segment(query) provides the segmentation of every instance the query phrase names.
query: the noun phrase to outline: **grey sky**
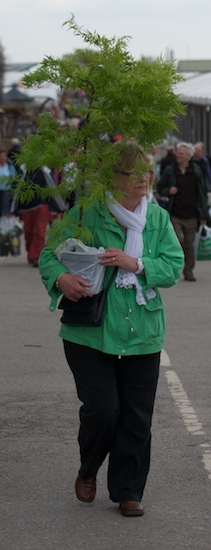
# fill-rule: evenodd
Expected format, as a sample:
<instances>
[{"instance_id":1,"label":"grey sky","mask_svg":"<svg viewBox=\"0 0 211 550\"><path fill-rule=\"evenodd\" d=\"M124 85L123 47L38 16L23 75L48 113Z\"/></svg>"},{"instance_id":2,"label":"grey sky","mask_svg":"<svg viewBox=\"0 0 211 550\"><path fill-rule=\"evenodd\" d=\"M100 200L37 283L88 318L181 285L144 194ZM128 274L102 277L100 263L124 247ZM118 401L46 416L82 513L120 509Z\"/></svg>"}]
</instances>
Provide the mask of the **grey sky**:
<instances>
[{"instance_id":1,"label":"grey sky","mask_svg":"<svg viewBox=\"0 0 211 550\"><path fill-rule=\"evenodd\" d=\"M66 53L73 52L75 48L84 47L83 43L62 25L70 16L73 11L77 23L92 31L96 30L107 37L127 35L131 36L128 47L132 55L139 59L141 55L150 56L166 55L167 48L173 50L175 59L211 59L211 34L210 30L211 12L211 2L207 0L139 0L77 0L5 0L1 7L0 28L0 41L4 48L7 62L40 62L46 54L59 57Z\"/></svg>"}]
</instances>

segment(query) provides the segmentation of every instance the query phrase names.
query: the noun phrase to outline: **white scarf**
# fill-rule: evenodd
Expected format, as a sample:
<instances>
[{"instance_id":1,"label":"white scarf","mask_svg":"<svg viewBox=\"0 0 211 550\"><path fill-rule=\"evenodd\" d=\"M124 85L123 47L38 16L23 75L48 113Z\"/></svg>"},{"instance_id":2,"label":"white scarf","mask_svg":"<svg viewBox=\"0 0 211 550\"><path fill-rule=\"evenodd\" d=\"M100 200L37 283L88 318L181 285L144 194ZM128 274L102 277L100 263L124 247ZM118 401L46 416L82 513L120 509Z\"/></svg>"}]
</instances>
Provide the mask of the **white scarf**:
<instances>
[{"instance_id":1,"label":"white scarf","mask_svg":"<svg viewBox=\"0 0 211 550\"><path fill-rule=\"evenodd\" d=\"M111 193L107 193L108 201L107 203L110 211L115 217L118 223L123 227L127 229L126 244L125 242L124 252L130 256L135 258L142 257L143 251L143 242L142 233L146 224L147 202L146 197L143 197L133 213L115 201ZM119 268L116 277L116 282L120 287L131 288L136 287L136 302L140 305L145 305L146 301L143 295L143 290L135 273ZM154 298L157 295L153 289L147 289L146 294L147 300ZM111 198L113 202L110 202Z\"/></svg>"}]
</instances>

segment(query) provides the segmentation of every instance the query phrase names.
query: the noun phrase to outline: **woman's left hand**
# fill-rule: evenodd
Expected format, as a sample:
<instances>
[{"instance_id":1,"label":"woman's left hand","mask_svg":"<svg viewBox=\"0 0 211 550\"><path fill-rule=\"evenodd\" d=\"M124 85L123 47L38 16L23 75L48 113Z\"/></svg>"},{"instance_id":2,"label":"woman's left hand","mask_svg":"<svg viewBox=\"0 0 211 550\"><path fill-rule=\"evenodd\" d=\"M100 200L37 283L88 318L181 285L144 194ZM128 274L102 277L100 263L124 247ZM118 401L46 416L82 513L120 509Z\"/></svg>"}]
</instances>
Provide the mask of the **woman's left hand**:
<instances>
[{"instance_id":1,"label":"woman's left hand","mask_svg":"<svg viewBox=\"0 0 211 550\"><path fill-rule=\"evenodd\" d=\"M138 270L137 263L137 259L129 256L123 251L117 248L108 248L105 253L100 254L99 256L100 262L98 262L102 265L107 266L117 266L128 271L134 272L134 273Z\"/></svg>"}]
</instances>

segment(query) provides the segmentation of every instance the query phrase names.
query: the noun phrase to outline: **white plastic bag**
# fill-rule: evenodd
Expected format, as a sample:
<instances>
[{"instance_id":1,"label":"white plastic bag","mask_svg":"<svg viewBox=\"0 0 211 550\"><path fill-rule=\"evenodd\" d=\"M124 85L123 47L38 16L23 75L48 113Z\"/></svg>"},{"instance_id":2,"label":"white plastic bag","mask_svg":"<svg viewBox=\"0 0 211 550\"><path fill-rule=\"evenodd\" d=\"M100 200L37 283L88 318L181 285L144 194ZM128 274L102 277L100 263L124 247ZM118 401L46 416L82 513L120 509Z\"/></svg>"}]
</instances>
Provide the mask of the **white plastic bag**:
<instances>
[{"instance_id":1,"label":"white plastic bag","mask_svg":"<svg viewBox=\"0 0 211 550\"><path fill-rule=\"evenodd\" d=\"M7 235L11 234L14 230L18 232L20 235L22 232L22 224L18 217L11 215L13 216L4 216L0 217L0 233L3 235Z\"/></svg>"},{"instance_id":2,"label":"white plastic bag","mask_svg":"<svg viewBox=\"0 0 211 550\"><path fill-rule=\"evenodd\" d=\"M17 217L13 216L8 217L3 215L0 219L0 257L6 257L10 252L12 256L20 255L20 236L23 230L22 226L22 222Z\"/></svg>"},{"instance_id":3,"label":"white plastic bag","mask_svg":"<svg viewBox=\"0 0 211 550\"><path fill-rule=\"evenodd\" d=\"M94 294L99 293L102 289L105 270L105 266L99 264L99 254L105 252L104 246L98 248L86 246L83 242L77 239L71 238L66 240L62 246L57 248L55 252L60 262L67 268L70 273L78 275L91 284L90 291Z\"/></svg>"},{"instance_id":4,"label":"white plastic bag","mask_svg":"<svg viewBox=\"0 0 211 550\"><path fill-rule=\"evenodd\" d=\"M201 225L197 234L196 233L195 247L195 251L196 259L200 261L201 260L211 260L211 228L205 225Z\"/></svg>"}]
</instances>

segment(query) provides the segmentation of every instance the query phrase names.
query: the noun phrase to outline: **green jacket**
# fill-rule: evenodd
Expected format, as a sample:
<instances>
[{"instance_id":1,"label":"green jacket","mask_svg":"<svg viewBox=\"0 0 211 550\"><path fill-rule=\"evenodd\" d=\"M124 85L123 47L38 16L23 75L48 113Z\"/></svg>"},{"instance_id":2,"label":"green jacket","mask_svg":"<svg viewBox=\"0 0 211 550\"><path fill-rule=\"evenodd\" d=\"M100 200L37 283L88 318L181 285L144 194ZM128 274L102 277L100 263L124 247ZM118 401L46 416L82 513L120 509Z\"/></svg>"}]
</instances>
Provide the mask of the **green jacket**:
<instances>
[{"instance_id":1,"label":"green jacket","mask_svg":"<svg viewBox=\"0 0 211 550\"><path fill-rule=\"evenodd\" d=\"M203 175L200 168L194 161L189 161L194 173L197 186L197 205L198 221L203 220L209 221L209 215L207 205L207 197L204 179ZM170 188L174 186L177 187L176 178L174 171L174 165L169 165L171 166L167 166L157 184L157 191L160 197L165 197L169 198L169 204L167 204L167 210L171 213L172 208L174 199L174 195L170 195Z\"/></svg>"},{"instance_id":2,"label":"green jacket","mask_svg":"<svg viewBox=\"0 0 211 550\"><path fill-rule=\"evenodd\" d=\"M162 301L157 287L167 288L179 281L183 262L183 252L170 221L168 213L157 205L148 203L147 220L143 233L144 248L142 257L145 269L145 277L138 275L145 296L146 289L154 288L156 292L156 297L148 301L146 305L139 306L135 300L136 293L135 289L116 288L115 280L109 289L102 326L98 327L70 326L61 324L60 336L69 341L97 349L108 354L121 355L134 355L155 353L162 350L165 333L165 318ZM124 250L126 235L109 212L98 203L84 213L83 226L89 228L92 232L94 237L93 246L115 247ZM39 261L39 267L43 282L51 298L50 310L55 310L57 300L62 293L56 289L54 282L61 273L67 271L54 254L46 246L41 253ZM80 214L77 206L68 212L67 217L77 222ZM114 268L108 267L105 272L104 287ZM66 229L64 240L72 236L71 231Z\"/></svg>"}]
</instances>

